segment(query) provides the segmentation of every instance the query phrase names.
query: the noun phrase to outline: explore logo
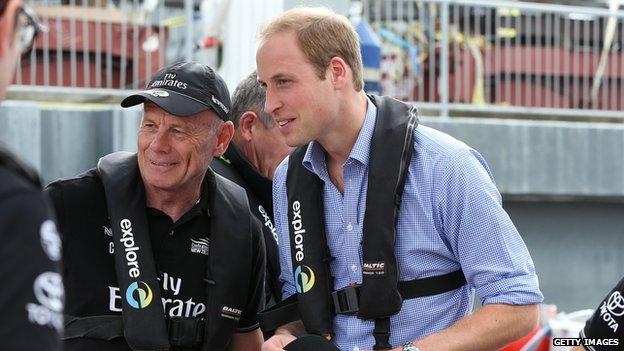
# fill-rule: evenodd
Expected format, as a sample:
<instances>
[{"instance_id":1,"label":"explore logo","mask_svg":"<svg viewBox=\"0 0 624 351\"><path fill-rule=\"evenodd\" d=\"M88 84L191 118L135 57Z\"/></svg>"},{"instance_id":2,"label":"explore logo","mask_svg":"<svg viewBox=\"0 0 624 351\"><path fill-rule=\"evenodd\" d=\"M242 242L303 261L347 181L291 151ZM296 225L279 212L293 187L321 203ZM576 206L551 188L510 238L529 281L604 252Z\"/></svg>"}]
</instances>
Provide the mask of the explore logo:
<instances>
[{"instance_id":1,"label":"explore logo","mask_svg":"<svg viewBox=\"0 0 624 351\"><path fill-rule=\"evenodd\" d=\"M151 302L153 298L152 292L149 285L142 281L137 282L133 282L128 288L126 292L126 299L129 305L134 308L138 309L147 307ZM142 285L139 288L139 282Z\"/></svg>"},{"instance_id":2,"label":"explore logo","mask_svg":"<svg viewBox=\"0 0 624 351\"><path fill-rule=\"evenodd\" d=\"M314 273L311 268L305 265L299 265L295 270L294 274L296 290L299 293L303 293L307 292L313 288L315 282L315 278Z\"/></svg>"}]
</instances>

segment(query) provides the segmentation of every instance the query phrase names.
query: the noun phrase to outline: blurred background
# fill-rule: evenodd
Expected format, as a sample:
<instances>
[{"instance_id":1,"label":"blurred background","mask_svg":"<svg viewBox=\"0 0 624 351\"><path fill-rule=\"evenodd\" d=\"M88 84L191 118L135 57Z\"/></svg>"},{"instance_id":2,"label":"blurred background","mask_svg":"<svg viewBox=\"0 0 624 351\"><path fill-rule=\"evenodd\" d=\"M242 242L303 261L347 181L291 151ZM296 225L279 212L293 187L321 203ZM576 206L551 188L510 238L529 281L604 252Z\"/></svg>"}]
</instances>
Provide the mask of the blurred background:
<instances>
[{"instance_id":1,"label":"blurred background","mask_svg":"<svg viewBox=\"0 0 624 351\"><path fill-rule=\"evenodd\" d=\"M421 123L450 133L480 151L490 164L507 209L532 253L547 304L555 305L560 312L593 308L624 273L624 30L624 1L592 1L418 0L308 1L282 0L30 0L31 5L49 30L39 37L29 57L21 59L8 99L0 108L0 140L41 171L44 182L71 176L94 166L100 156L116 150L134 150L140 111L119 109L118 102L134 90L143 88L157 69L183 58L201 61L218 68L231 89L254 68L257 28L266 20L291 7L306 4L327 6L351 18L361 38L367 91L414 102L420 109Z\"/></svg>"}]
</instances>

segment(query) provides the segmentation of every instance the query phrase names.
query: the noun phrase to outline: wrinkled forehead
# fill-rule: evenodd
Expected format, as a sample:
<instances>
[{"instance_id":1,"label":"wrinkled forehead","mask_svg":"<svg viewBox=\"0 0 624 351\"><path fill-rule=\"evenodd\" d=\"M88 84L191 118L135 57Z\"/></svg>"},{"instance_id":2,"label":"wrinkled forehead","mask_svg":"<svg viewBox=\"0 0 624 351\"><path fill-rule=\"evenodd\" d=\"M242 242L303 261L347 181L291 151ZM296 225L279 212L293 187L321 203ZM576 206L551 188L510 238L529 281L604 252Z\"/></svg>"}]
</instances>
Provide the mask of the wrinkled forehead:
<instances>
[{"instance_id":1,"label":"wrinkled forehead","mask_svg":"<svg viewBox=\"0 0 624 351\"><path fill-rule=\"evenodd\" d=\"M167 124L179 126L185 126L191 128L198 128L204 126L210 126L217 121L221 121L217 114L211 109L199 113L191 116L184 116L184 117L173 115L169 113L154 103L147 100L143 105L143 110L142 121L149 120L155 122L163 122Z\"/></svg>"}]
</instances>

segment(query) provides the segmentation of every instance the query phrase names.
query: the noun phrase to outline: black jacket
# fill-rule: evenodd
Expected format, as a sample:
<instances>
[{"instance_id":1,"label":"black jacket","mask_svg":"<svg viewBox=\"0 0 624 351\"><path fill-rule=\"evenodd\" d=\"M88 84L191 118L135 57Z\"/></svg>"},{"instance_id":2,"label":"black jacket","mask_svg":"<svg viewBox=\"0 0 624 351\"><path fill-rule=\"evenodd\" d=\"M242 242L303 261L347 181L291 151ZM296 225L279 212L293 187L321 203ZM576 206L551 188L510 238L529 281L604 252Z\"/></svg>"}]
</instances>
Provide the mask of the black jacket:
<instances>
[{"instance_id":1,"label":"black jacket","mask_svg":"<svg viewBox=\"0 0 624 351\"><path fill-rule=\"evenodd\" d=\"M609 351L622 350L624 346L624 276L618 283L604 298L600 303L592 316L586 323L586 325L582 331L580 336L585 339L585 349L592 351Z\"/></svg>"},{"instance_id":2,"label":"black jacket","mask_svg":"<svg viewBox=\"0 0 624 351\"><path fill-rule=\"evenodd\" d=\"M64 265L63 279L67 287L67 305L66 314L77 317L98 316L120 316L123 293L119 289L112 247L113 241L105 191L102 181L96 170L92 169L76 178L57 181L48 185L46 190L57 210L64 243L63 253ZM259 224L252 217L241 212L238 217L230 216L231 220L253 219L251 232L243 248L249 248L249 253L228 256L229 265L209 265L215 280L209 286L215 286L215 293L205 303L204 315L211 319L216 315L222 325L231 320L227 331L220 334L228 343L234 332L247 332L257 328L256 312L263 305L264 265L264 245ZM219 214L212 201L209 182L204 182L202 196L197 205L172 227L169 219L159 220L162 216L153 209L147 209L150 237L154 240L162 236L154 234L164 232L165 240L153 250L157 268L161 277L161 294L165 290L171 292L174 279L183 293L186 288L199 284L205 286L197 276L204 277L203 268L191 261L191 256L202 256L191 252L192 248L188 239L195 231L207 217L211 224ZM72 338L64 343L65 350L129 350L124 339L116 337L110 341L88 338ZM171 312L176 306L185 311L181 317L188 317L186 311L199 303L197 299L189 300L189 296L204 294L204 288L191 288L191 294L180 299L176 293L163 302ZM217 308L232 307L241 313L238 317L232 320L214 310L217 303L221 301L214 296L226 294L233 299L246 298L246 306L235 304L222 304ZM212 234L201 235L209 238L210 263L224 251ZM248 288L235 291L227 288L238 279L245 283ZM163 273L171 273L172 264L177 267L179 276L170 275L168 279ZM240 267L247 269L251 278L236 274ZM186 259L172 262L171 258L186 255ZM226 349L220 345L209 349L214 350ZM236 264L243 261L252 261L249 265ZM175 230L175 235L166 233L168 229ZM244 191L240 188L240 195L244 197ZM181 220L188 215L188 221ZM200 349L196 347L184 350Z\"/></svg>"},{"instance_id":3,"label":"black jacket","mask_svg":"<svg viewBox=\"0 0 624 351\"><path fill-rule=\"evenodd\" d=\"M257 170L236 147L234 144L230 144L229 148L221 158L215 158L210 167L217 173L234 182L242 187L246 190L252 212L263 224L263 231L266 249L267 266L265 292L267 308L273 305L277 302L281 301L281 284L279 280L280 270L277 236L273 221L272 181L261 175Z\"/></svg>"},{"instance_id":4,"label":"black jacket","mask_svg":"<svg viewBox=\"0 0 624 351\"><path fill-rule=\"evenodd\" d=\"M61 247L50 205L41 191L38 177L35 171L19 162L17 158L4 149L0 147L0 255L2 259L0 266L0 280L2 284L0 291L0 336L2 350L59 350L58 333L62 332L63 287L58 270Z\"/></svg>"}]
</instances>

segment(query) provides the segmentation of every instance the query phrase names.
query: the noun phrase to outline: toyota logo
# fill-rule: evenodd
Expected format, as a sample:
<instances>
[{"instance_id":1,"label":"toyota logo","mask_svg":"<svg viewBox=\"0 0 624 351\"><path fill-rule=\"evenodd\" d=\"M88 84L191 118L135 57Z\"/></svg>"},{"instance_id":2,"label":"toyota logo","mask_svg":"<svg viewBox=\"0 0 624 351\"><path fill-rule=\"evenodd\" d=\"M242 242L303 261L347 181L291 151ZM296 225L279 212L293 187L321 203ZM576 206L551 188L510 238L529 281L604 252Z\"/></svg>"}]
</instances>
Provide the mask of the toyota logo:
<instances>
[{"instance_id":1,"label":"toyota logo","mask_svg":"<svg viewBox=\"0 0 624 351\"><path fill-rule=\"evenodd\" d=\"M38 301L44 306L53 311L59 312L63 311L64 290L60 274L53 272L44 272L35 279L34 286L34 293Z\"/></svg>"},{"instance_id":2,"label":"toyota logo","mask_svg":"<svg viewBox=\"0 0 624 351\"><path fill-rule=\"evenodd\" d=\"M60 260L61 256L61 241L58 235L56 227L52 220L47 220L42 223L40 229L41 243L43 248L45 252L51 260L56 261Z\"/></svg>"},{"instance_id":3,"label":"toyota logo","mask_svg":"<svg viewBox=\"0 0 624 351\"><path fill-rule=\"evenodd\" d=\"M609 298L607 304L607 308L611 314L615 315L616 316L620 316L624 315L624 298L619 291L615 291Z\"/></svg>"}]
</instances>

